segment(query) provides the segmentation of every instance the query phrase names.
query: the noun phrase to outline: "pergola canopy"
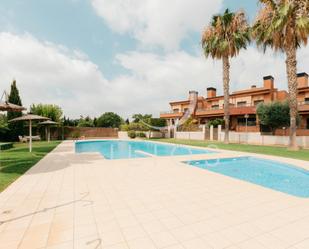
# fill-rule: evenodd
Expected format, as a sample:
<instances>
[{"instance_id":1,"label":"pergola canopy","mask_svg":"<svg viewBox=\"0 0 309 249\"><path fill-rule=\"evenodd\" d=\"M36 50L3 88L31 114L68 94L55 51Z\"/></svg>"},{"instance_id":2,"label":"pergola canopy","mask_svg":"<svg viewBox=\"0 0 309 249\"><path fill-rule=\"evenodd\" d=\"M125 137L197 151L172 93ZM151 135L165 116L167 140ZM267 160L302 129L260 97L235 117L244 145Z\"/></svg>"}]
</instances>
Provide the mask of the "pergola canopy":
<instances>
[{"instance_id":1,"label":"pergola canopy","mask_svg":"<svg viewBox=\"0 0 309 249\"><path fill-rule=\"evenodd\" d=\"M58 123L51 120L47 120L47 121L40 122L39 125L54 125L58 124Z\"/></svg>"},{"instance_id":2,"label":"pergola canopy","mask_svg":"<svg viewBox=\"0 0 309 249\"><path fill-rule=\"evenodd\" d=\"M50 120L49 118L33 114L27 114L10 120L9 121L9 122L24 121L31 121L29 120L33 121L46 120Z\"/></svg>"},{"instance_id":3,"label":"pergola canopy","mask_svg":"<svg viewBox=\"0 0 309 249\"><path fill-rule=\"evenodd\" d=\"M26 108L21 106L10 103L6 101L4 102L0 102L0 111L9 111L20 112L26 110Z\"/></svg>"}]
</instances>

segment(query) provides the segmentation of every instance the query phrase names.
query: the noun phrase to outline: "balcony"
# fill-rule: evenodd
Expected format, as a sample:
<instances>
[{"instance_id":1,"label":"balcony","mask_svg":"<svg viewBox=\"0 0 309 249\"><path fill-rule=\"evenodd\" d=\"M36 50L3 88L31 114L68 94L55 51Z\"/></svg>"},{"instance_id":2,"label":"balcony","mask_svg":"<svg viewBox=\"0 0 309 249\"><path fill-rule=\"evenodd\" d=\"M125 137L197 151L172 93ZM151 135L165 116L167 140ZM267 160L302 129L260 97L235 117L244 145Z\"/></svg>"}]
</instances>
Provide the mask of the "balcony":
<instances>
[{"instance_id":1,"label":"balcony","mask_svg":"<svg viewBox=\"0 0 309 249\"><path fill-rule=\"evenodd\" d=\"M169 111L162 111L164 112L160 112L160 118L181 118L183 116L184 112L178 111L179 112Z\"/></svg>"},{"instance_id":2,"label":"balcony","mask_svg":"<svg viewBox=\"0 0 309 249\"><path fill-rule=\"evenodd\" d=\"M254 106L250 104L243 104L240 106L236 106L232 104L230 106L230 115L239 115L252 114L256 114L256 106ZM223 116L224 114L224 110L222 107L221 109L215 108L201 108L203 109L198 109L196 112L196 116L210 116L208 117L215 116Z\"/></svg>"},{"instance_id":3,"label":"balcony","mask_svg":"<svg viewBox=\"0 0 309 249\"><path fill-rule=\"evenodd\" d=\"M306 112L309 112L309 101L305 100L307 101L304 101L298 102L298 110L300 113L304 112L308 113Z\"/></svg>"}]
</instances>

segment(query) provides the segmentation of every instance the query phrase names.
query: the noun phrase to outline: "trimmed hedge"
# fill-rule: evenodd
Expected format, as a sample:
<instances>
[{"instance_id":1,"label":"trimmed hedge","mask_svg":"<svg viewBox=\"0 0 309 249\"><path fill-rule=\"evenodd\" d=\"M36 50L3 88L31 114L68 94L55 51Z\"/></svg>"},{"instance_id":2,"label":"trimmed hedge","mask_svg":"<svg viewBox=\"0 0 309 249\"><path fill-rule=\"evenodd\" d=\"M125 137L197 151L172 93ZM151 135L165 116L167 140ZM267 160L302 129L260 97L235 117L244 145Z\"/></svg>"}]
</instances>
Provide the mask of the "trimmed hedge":
<instances>
[{"instance_id":1,"label":"trimmed hedge","mask_svg":"<svg viewBox=\"0 0 309 249\"><path fill-rule=\"evenodd\" d=\"M13 143L4 143L0 144L0 150L7 150L13 148Z\"/></svg>"}]
</instances>

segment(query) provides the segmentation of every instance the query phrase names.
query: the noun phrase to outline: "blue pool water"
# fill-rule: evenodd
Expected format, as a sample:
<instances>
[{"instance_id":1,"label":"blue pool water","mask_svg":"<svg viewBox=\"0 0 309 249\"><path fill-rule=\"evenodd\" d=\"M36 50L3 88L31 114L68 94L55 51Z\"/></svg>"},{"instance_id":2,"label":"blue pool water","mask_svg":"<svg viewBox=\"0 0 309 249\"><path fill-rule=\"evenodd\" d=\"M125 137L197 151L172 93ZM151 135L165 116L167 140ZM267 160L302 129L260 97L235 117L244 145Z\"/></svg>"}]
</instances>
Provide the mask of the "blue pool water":
<instances>
[{"instance_id":1,"label":"blue pool water","mask_svg":"<svg viewBox=\"0 0 309 249\"><path fill-rule=\"evenodd\" d=\"M102 154L106 159L116 159L133 158L137 158L148 157L152 155L159 156L173 156L180 155L201 154L216 153L211 151L203 149L197 149L183 146L175 145L171 145L152 142L140 141L132 141L110 140L102 140L98 141L86 141L76 142L75 146L75 150L77 153L88 152L98 152Z\"/></svg>"},{"instance_id":2,"label":"blue pool water","mask_svg":"<svg viewBox=\"0 0 309 249\"><path fill-rule=\"evenodd\" d=\"M193 161L184 162L190 165L205 169L225 175L253 183L292 195L300 197L309 197L309 171L287 164L275 161L256 158L254 157L240 157L238 158L217 159Z\"/></svg>"}]
</instances>

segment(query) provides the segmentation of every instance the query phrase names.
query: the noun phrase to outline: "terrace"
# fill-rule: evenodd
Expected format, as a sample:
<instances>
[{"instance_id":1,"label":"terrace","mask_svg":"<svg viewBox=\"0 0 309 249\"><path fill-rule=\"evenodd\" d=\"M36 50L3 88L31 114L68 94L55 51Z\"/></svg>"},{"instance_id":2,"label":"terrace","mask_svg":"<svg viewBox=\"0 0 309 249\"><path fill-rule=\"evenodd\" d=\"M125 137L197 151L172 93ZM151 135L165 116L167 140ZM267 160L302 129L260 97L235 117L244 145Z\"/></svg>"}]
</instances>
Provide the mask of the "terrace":
<instances>
[{"instance_id":1,"label":"terrace","mask_svg":"<svg viewBox=\"0 0 309 249\"><path fill-rule=\"evenodd\" d=\"M171 157L154 157L134 159L106 160L98 154L75 154L73 141L67 141L62 143L4 191L0 194L0 243L3 248L92 248L146 249L164 248L169 249L258 248L266 248L270 245L274 248L305 248L308 242L309 204L307 199L292 196L256 185L183 164L184 160L212 158L219 157L214 154ZM285 159L268 156L268 158L291 163L309 169L308 162L292 159ZM227 157L252 154L221 151L220 157Z\"/></svg>"}]
</instances>

